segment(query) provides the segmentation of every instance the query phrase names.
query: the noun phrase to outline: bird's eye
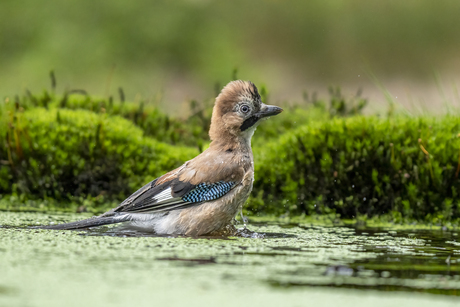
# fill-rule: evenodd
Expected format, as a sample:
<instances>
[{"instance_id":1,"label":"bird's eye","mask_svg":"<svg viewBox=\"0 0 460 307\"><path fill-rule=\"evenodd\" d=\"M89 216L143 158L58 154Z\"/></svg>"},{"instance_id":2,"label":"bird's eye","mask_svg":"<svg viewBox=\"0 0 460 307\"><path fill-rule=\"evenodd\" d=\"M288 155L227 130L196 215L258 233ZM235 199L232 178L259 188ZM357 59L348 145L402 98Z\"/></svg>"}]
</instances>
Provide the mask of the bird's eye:
<instances>
[{"instance_id":1,"label":"bird's eye","mask_svg":"<svg viewBox=\"0 0 460 307\"><path fill-rule=\"evenodd\" d=\"M243 105L240 107L240 111L243 113L248 113L250 110L249 106L245 105Z\"/></svg>"}]
</instances>

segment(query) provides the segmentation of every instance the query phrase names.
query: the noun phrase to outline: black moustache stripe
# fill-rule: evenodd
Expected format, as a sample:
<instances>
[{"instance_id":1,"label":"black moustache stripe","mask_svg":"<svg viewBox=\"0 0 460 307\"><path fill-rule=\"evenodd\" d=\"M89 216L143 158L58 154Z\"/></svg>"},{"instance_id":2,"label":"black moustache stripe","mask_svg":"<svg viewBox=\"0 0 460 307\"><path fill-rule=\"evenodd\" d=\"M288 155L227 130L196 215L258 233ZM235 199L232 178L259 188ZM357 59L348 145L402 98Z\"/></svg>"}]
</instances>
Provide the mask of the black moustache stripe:
<instances>
[{"instance_id":1,"label":"black moustache stripe","mask_svg":"<svg viewBox=\"0 0 460 307\"><path fill-rule=\"evenodd\" d=\"M252 116L244 121L242 125L240 126L240 130L243 131L244 131L253 126L260 118L257 116Z\"/></svg>"}]
</instances>

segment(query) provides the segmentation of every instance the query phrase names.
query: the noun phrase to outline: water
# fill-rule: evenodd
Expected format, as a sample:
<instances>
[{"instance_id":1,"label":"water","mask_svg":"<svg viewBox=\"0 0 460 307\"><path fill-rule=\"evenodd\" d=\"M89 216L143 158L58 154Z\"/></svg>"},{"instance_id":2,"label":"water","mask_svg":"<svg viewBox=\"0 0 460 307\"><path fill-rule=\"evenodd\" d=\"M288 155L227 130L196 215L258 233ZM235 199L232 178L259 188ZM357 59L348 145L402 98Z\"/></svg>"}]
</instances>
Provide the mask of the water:
<instances>
[{"instance_id":1,"label":"water","mask_svg":"<svg viewBox=\"0 0 460 307\"><path fill-rule=\"evenodd\" d=\"M460 306L460 242L457 231L445 231L373 229L358 229L347 227L329 227L297 224L249 223L248 227L257 234L244 231L246 237L188 238L177 236L156 236L134 232L120 232L108 227L89 231L58 231L26 229L20 227L42 223L46 224L51 220L76 220L82 215L58 215L2 212L0 216L0 225L10 225L0 229L0 306L30 306L55 305L78 306L123 305L150 306L159 304L188 306L207 304L214 301L223 306L260 305L269 306L313 304L317 306L331 306L340 302L340 306L383 306L412 303L418 306Z\"/></svg>"}]
</instances>

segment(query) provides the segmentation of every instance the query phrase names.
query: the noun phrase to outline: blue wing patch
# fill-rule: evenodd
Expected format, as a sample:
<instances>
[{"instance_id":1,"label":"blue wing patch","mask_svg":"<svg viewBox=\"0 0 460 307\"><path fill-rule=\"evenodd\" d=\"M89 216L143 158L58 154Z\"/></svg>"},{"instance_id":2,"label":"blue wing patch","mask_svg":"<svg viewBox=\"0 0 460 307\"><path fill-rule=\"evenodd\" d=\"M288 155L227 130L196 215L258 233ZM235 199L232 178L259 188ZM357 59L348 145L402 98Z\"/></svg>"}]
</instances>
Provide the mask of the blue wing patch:
<instances>
[{"instance_id":1,"label":"blue wing patch","mask_svg":"<svg viewBox=\"0 0 460 307\"><path fill-rule=\"evenodd\" d=\"M192 190L182 197L182 201L194 203L208 201L217 199L223 196L231 190L235 186L235 182L228 182L220 181L216 183L202 183L198 185Z\"/></svg>"}]
</instances>

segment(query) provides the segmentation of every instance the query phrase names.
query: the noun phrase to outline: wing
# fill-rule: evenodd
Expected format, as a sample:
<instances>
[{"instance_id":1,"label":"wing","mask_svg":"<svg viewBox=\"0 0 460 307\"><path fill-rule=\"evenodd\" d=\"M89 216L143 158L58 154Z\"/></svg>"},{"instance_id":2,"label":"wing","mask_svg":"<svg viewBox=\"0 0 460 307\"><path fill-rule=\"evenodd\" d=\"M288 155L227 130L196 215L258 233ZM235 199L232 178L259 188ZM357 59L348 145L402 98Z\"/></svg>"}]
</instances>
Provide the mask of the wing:
<instances>
[{"instance_id":1,"label":"wing","mask_svg":"<svg viewBox=\"0 0 460 307\"><path fill-rule=\"evenodd\" d=\"M187 162L180 167L156 179L143 187L130 196L118 207L109 213L118 212L164 212L196 205L207 201L211 201L220 198L229 192L243 180L245 174L252 166L252 159L248 156L241 157L233 154L232 152L224 154L217 154L208 149L197 157Z\"/></svg>"},{"instance_id":2,"label":"wing","mask_svg":"<svg viewBox=\"0 0 460 307\"><path fill-rule=\"evenodd\" d=\"M141 188L123 202L119 207L115 209L115 212L126 212L139 213L146 212L151 213L169 211L186 207L217 199L225 195L236 186L236 182L229 182L223 181L203 183L196 185L186 182L181 181L177 178L159 184L162 178L160 177Z\"/></svg>"}]
</instances>

